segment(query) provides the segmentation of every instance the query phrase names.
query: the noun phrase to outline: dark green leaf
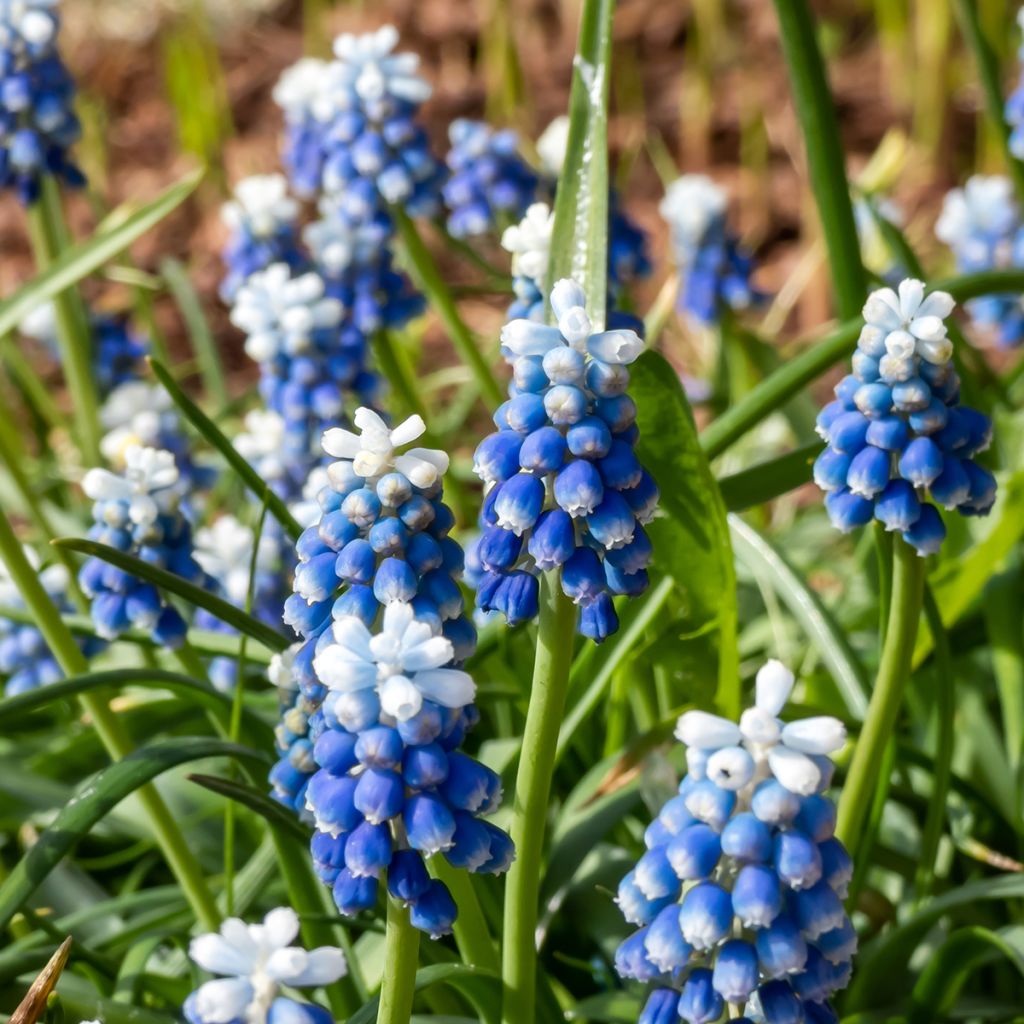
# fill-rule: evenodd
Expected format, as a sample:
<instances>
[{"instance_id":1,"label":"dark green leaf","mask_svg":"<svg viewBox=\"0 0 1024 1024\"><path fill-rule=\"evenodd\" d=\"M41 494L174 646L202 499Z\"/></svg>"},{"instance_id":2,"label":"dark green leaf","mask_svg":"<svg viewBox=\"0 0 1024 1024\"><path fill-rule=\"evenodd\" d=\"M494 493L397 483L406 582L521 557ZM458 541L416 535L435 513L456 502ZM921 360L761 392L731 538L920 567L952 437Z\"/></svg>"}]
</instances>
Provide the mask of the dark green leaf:
<instances>
[{"instance_id":1,"label":"dark green leaf","mask_svg":"<svg viewBox=\"0 0 1024 1024\"><path fill-rule=\"evenodd\" d=\"M187 777L193 782L211 791L236 802L254 811L267 821L272 828L281 830L297 839L309 842L310 830L299 821L295 813L269 797L265 792L236 781L220 777L201 774L191 774Z\"/></svg>"},{"instance_id":2,"label":"dark green leaf","mask_svg":"<svg viewBox=\"0 0 1024 1024\"><path fill-rule=\"evenodd\" d=\"M500 1002L501 994L500 980L494 973L472 966L451 963L434 965L422 968L416 974L414 988L417 993L433 985L443 983L465 993L469 999L472 991L474 1000L483 997L487 998L495 1005ZM347 1024L373 1024L376 1018L380 997L374 997L352 1016L348 1020Z\"/></svg>"},{"instance_id":3,"label":"dark green leaf","mask_svg":"<svg viewBox=\"0 0 1024 1024\"><path fill-rule=\"evenodd\" d=\"M720 491L727 509L732 512L738 512L774 499L811 481L813 462L822 449L822 442L816 440L793 451L718 480Z\"/></svg>"}]
</instances>

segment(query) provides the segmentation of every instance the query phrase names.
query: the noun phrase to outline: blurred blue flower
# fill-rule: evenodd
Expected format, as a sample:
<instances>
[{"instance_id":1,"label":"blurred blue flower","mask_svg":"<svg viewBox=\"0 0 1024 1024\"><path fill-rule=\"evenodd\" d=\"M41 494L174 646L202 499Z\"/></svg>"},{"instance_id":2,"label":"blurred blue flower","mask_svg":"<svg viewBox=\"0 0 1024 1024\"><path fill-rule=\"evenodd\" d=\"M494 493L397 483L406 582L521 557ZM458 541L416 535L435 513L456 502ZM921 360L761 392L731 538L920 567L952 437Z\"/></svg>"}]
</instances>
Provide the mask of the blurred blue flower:
<instances>
[{"instance_id":1,"label":"blurred blue flower","mask_svg":"<svg viewBox=\"0 0 1024 1024\"><path fill-rule=\"evenodd\" d=\"M236 184L233 199L223 205L221 212L222 220L230 232L223 254L226 273L220 289L221 299L230 304L248 277L277 263L283 263L293 270L301 269L307 261L298 244L298 203L287 194L287 181L281 174L247 177Z\"/></svg>"},{"instance_id":2,"label":"blurred blue flower","mask_svg":"<svg viewBox=\"0 0 1024 1024\"><path fill-rule=\"evenodd\" d=\"M773 660L758 672L755 705L744 712L738 724L698 710L680 717L675 736L687 745L688 773L644 835L646 851L620 884L617 902L625 918L639 929L621 944L614 960L620 976L653 984L640 1022L662 1024L681 1019L694 1024L719 1020L728 1005L728 1017L769 1022L833 1019L828 1000L847 984L858 939L842 905L852 873L851 859L834 835L836 809L825 793L833 778L830 756L844 746L845 730L838 720L824 717L784 724L777 719L793 688L793 674Z\"/></svg>"},{"instance_id":3,"label":"blurred blue flower","mask_svg":"<svg viewBox=\"0 0 1024 1024\"><path fill-rule=\"evenodd\" d=\"M953 251L959 269L965 273L1024 266L1024 227L1012 182L1007 177L976 175L970 178L964 187L951 190L945 197L942 211L935 228L937 237ZM1017 347L1024 339L1024 308L1019 294L1005 293L971 299L964 304L975 325L1002 347Z\"/></svg>"},{"instance_id":4,"label":"blurred blue flower","mask_svg":"<svg viewBox=\"0 0 1024 1024\"><path fill-rule=\"evenodd\" d=\"M704 175L683 175L669 186L660 206L660 211L669 228L675 259L682 278L678 299L678 308L688 313L700 324L716 324L723 308L739 312L757 303L762 297L751 282L754 260L742 247L727 223L727 199L724 191Z\"/></svg>"},{"instance_id":5,"label":"blurred blue flower","mask_svg":"<svg viewBox=\"0 0 1024 1024\"><path fill-rule=\"evenodd\" d=\"M0 6L0 186L12 188L23 204L31 204L38 198L42 176L49 173L71 186L82 186L85 178L70 157L69 148L80 138L81 128L74 110L75 86L57 51L59 21L52 0L24 0L18 3L7 2Z\"/></svg>"},{"instance_id":6,"label":"blurred blue flower","mask_svg":"<svg viewBox=\"0 0 1024 1024\"><path fill-rule=\"evenodd\" d=\"M939 550L946 531L935 504L968 516L988 514L995 500L996 480L973 460L991 441L991 423L985 415L959 404L959 380L951 362L952 346L944 321L955 307L952 297L941 291L926 296L923 283L909 278L900 283L898 293L888 288L872 292L864 308L865 323L853 359L853 371L835 387L836 398L819 413L817 430L828 445L815 462L814 480L826 494L825 504L834 526L845 532L878 519L889 531L896 531L923 556Z\"/></svg>"},{"instance_id":7,"label":"blurred blue flower","mask_svg":"<svg viewBox=\"0 0 1024 1024\"><path fill-rule=\"evenodd\" d=\"M519 220L535 197L538 183L537 175L519 155L517 134L511 130L495 130L484 122L458 118L449 125L450 150L446 159L450 175L443 188L443 198L448 211L448 229L455 238L473 237L493 232L510 220Z\"/></svg>"}]
</instances>

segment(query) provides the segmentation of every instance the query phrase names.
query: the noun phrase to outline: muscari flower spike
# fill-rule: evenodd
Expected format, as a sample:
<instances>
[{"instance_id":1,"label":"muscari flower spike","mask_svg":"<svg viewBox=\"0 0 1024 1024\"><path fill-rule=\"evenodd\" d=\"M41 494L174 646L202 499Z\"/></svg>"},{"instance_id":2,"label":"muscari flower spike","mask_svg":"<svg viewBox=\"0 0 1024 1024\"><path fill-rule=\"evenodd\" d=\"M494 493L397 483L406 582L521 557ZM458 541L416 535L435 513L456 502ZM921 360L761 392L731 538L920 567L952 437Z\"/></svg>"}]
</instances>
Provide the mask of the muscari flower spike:
<instances>
[{"instance_id":1,"label":"muscari flower spike","mask_svg":"<svg viewBox=\"0 0 1024 1024\"><path fill-rule=\"evenodd\" d=\"M995 501L996 483L993 475L973 460L991 441L991 422L984 414L959 404L959 379L951 363L952 347L944 322L955 306L949 294L935 291L926 297L923 283L909 278L900 284L898 293L884 288L870 294L863 312L865 323L853 359L852 372L835 387L836 398L819 413L817 430L828 445L815 462L814 480L827 494L825 503L833 525L844 532L878 519L888 531L897 531L922 557L940 549L946 530L936 505L968 516L987 515Z\"/></svg>"},{"instance_id":2,"label":"muscari flower spike","mask_svg":"<svg viewBox=\"0 0 1024 1024\"><path fill-rule=\"evenodd\" d=\"M81 186L85 179L68 152L81 135L81 126L73 110L75 86L56 49L59 23L54 0L4 0L0 5L0 186L14 189L22 204L29 205L38 200L43 174L51 174L70 186Z\"/></svg>"},{"instance_id":3,"label":"muscari flower spike","mask_svg":"<svg viewBox=\"0 0 1024 1024\"><path fill-rule=\"evenodd\" d=\"M310 811L317 829L311 845L315 868L344 914L373 909L382 873L391 896L409 906L412 924L434 937L449 933L457 911L447 887L429 877L423 858L440 853L455 867L496 873L508 869L513 849L505 833L477 816L497 808L501 793L499 776L457 749L479 717L473 704L476 684L460 666L475 648L475 631L465 617L456 580L462 569L463 551L448 535L454 519L442 499L442 477L449 461L441 451L408 447L425 429L416 416L392 429L374 412L361 408L354 419L359 433L339 429L326 432L323 448L338 459L328 467L329 486L321 493L322 519L300 537L294 595L287 604L286 619L306 641L274 667L278 678L289 669L299 696L283 717L277 740L283 755L271 776L276 795ZM307 777L309 751L320 770Z\"/></svg>"},{"instance_id":4,"label":"muscari flower spike","mask_svg":"<svg viewBox=\"0 0 1024 1024\"><path fill-rule=\"evenodd\" d=\"M448 536L455 518L443 500L442 475L448 464L444 453L418 449L400 452L426 429L419 417L412 417L392 430L374 410L357 409L353 422L358 432L333 429L322 438L325 452L338 460L310 474L309 493L315 500L316 514L296 545L298 560L294 576L294 593L286 600L284 620L304 641L289 657L292 685L285 686L283 668L275 681L282 695L282 729L278 744L281 758L270 775L276 797L299 811L305 806L305 787L310 774L306 743L294 744L324 728L320 705L327 693L311 666L319 643L328 643L332 617L355 615L370 625L382 606L396 600L411 602L422 616L438 620L461 662L475 650L476 632L465 617L458 583L465 562L461 547Z\"/></svg>"},{"instance_id":5,"label":"muscari flower spike","mask_svg":"<svg viewBox=\"0 0 1024 1024\"><path fill-rule=\"evenodd\" d=\"M279 174L251 176L237 183L233 199L222 206L221 217L230 234L223 252L226 273L220 289L221 299L230 304L248 277L274 264L283 263L293 270L301 269L307 261L298 243L299 204L288 194L286 178Z\"/></svg>"},{"instance_id":6,"label":"muscari flower spike","mask_svg":"<svg viewBox=\"0 0 1024 1024\"><path fill-rule=\"evenodd\" d=\"M755 261L742 247L727 223L727 200L725 192L708 177L701 175L683 175L669 186L659 208L669 228L675 259L682 278L677 307L692 316L698 323L706 325L718 323L723 308L737 311L746 309L763 298L750 282Z\"/></svg>"},{"instance_id":7,"label":"muscari flower spike","mask_svg":"<svg viewBox=\"0 0 1024 1024\"><path fill-rule=\"evenodd\" d=\"M284 451L305 466L316 460L318 438L325 429L342 423L347 398L371 399L378 386L377 378L366 369L366 335L344 323L345 307L338 298L326 296L324 279L314 271L296 275L284 264L277 264L250 276L239 290L231 315L232 322L247 334L246 353L261 366L260 393L267 407L284 420Z\"/></svg>"},{"instance_id":8,"label":"muscari flower spike","mask_svg":"<svg viewBox=\"0 0 1024 1024\"><path fill-rule=\"evenodd\" d=\"M9 697L64 679L64 673L49 647L41 631L33 625L0 616L0 676L5 678L4 693ZM50 599L60 612L72 612L73 608L68 595L68 571L63 565L55 564L39 569L39 560L34 550L25 547L25 555L32 567L38 570L39 581ZM7 573L5 566L0 561L0 607L23 611L25 605L17 586ZM83 637L77 643L87 659L101 652L105 644L95 637Z\"/></svg>"},{"instance_id":9,"label":"muscari flower spike","mask_svg":"<svg viewBox=\"0 0 1024 1024\"><path fill-rule=\"evenodd\" d=\"M581 287L567 278L553 286L550 305L558 326L548 326L526 319L512 320L501 333L503 353L514 369L509 399L494 414L497 432L484 439L475 452L474 469L486 485L480 537L472 554L483 570L477 589L478 609L503 613L511 625L534 618L538 611L538 576L542 572L559 569L562 589L582 610L578 628L582 634L600 642L619 627L612 596L635 596L647 589L651 542L642 526L652 519L658 503L658 488L636 458L636 406L628 394L629 366L642 352L644 344L635 332L623 329L594 332Z\"/></svg>"},{"instance_id":10,"label":"muscari flower spike","mask_svg":"<svg viewBox=\"0 0 1024 1024\"><path fill-rule=\"evenodd\" d=\"M953 251L959 269L965 273L1024 266L1024 225L1011 181L1007 177L975 175L968 180L964 187L951 190L945 197L942 211L935 228L937 237ZM1005 293L974 298L964 304L975 325L1002 347L1013 348L1024 342L1024 308L1019 294Z\"/></svg>"},{"instance_id":11,"label":"muscari flower spike","mask_svg":"<svg viewBox=\"0 0 1024 1024\"><path fill-rule=\"evenodd\" d=\"M199 935L190 942L189 956L198 967L218 977L204 983L187 997L183 1009L187 1024L333 1024L332 1014L317 1005L299 1001L281 992L286 989L308 988L332 984L348 972L343 952L339 948L324 946L308 951L292 944L299 933L299 918L292 908L279 908L269 912L260 924L249 925L237 918L227 918L218 932Z\"/></svg>"},{"instance_id":12,"label":"muscari flower spike","mask_svg":"<svg viewBox=\"0 0 1024 1024\"><path fill-rule=\"evenodd\" d=\"M836 1024L838 1019L828 1000L848 983L857 937L842 904L853 872L849 855L835 835L836 809L827 795L834 769L829 756L844 746L846 730L838 720L824 716L785 724L778 717L790 694L794 677L780 662L770 661L758 672L755 705L744 712L738 724L697 710L685 713L678 722L675 736L686 745L688 774L644 834L646 851L620 884L616 901L626 920L639 928L619 946L614 963L620 976L652 984L639 1024L712 1024L728 1010L728 1019L766 1024Z\"/></svg>"},{"instance_id":13,"label":"muscari flower spike","mask_svg":"<svg viewBox=\"0 0 1024 1024\"><path fill-rule=\"evenodd\" d=\"M475 237L495 231L501 224L520 219L536 195L538 176L520 156L517 132L510 130L494 130L487 123L460 118L451 123L449 130L450 149L446 158L450 175L441 192L448 211L448 229L455 238Z\"/></svg>"},{"instance_id":14,"label":"muscari flower spike","mask_svg":"<svg viewBox=\"0 0 1024 1024\"><path fill-rule=\"evenodd\" d=\"M97 468L89 470L82 482L83 491L93 500L93 524L87 537L136 557L206 588L207 577L193 556L192 528L180 509L180 496L176 488L180 476L172 453L133 445L126 450L123 475ZM166 602L156 587L94 556L86 561L79 573L79 585L91 601L91 615L98 636L112 640L132 627L151 633L157 643L173 648L183 643L188 625L174 606Z\"/></svg>"},{"instance_id":15,"label":"muscari flower spike","mask_svg":"<svg viewBox=\"0 0 1024 1024\"><path fill-rule=\"evenodd\" d=\"M411 215L431 215L438 207L444 168L433 155L424 129L415 121L421 104L431 95L430 85L418 75L419 58L413 53L394 53L399 32L389 25L363 35L344 34L335 39L333 62L303 60L284 74L273 95L286 116L287 132L284 160L294 189L300 195L343 194L348 202L374 211L390 204L400 205Z\"/></svg>"}]
</instances>

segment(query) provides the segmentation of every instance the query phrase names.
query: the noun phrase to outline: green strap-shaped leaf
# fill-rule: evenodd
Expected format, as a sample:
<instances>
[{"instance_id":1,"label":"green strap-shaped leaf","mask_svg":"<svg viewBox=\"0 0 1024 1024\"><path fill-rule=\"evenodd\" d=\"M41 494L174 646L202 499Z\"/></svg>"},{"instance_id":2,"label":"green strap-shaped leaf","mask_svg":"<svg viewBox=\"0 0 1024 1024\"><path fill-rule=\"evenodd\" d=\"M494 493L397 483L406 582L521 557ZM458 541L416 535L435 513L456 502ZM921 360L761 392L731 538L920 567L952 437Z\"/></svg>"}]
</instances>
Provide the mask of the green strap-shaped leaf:
<instances>
[{"instance_id":1,"label":"green strap-shaped leaf","mask_svg":"<svg viewBox=\"0 0 1024 1024\"><path fill-rule=\"evenodd\" d=\"M98 558L183 599L191 606L202 607L220 620L275 651L282 651L288 647L290 642L285 636L226 601L166 570L150 564L107 545L81 538L62 538L53 542L55 545Z\"/></svg>"},{"instance_id":2,"label":"green strap-shaped leaf","mask_svg":"<svg viewBox=\"0 0 1024 1024\"><path fill-rule=\"evenodd\" d=\"M204 170L198 169L187 175L156 198L133 212L121 207L108 216L90 239L66 249L46 271L36 276L13 295L0 304L0 338L10 333L32 309L51 299L95 271L127 248L180 205L196 189Z\"/></svg>"},{"instance_id":3,"label":"green strap-shaped leaf","mask_svg":"<svg viewBox=\"0 0 1024 1024\"><path fill-rule=\"evenodd\" d=\"M811 481L814 458L821 452L823 444L820 440L802 446L793 451L718 480L719 487L727 509L731 512L738 512L777 498Z\"/></svg>"},{"instance_id":4,"label":"green strap-shaped leaf","mask_svg":"<svg viewBox=\"0 0 1024 1024\"><path fill-rule=\"evenodd\" d=\"M220 692L208 683L183 674L151 667L137 667L91 673L66 679L0 700L0 721L6 724L19 717L61 700L67 699L92 690L133 686L155 689L184 690L194 697L197 703L221 715L226 723L232 704L232 695ZM272 742L272 732L266 722L250 709L244 707L242 713L247 729L269 747Z\"/></svg>"},{"instance_id":5,"label":"green strap-shaped leaf","mask_svg":"<svg viewBox=\"0 0 1024 1024\"><path fill-rule=\"evenodd\" d=\"M632 367L631 393L637 404L640 436L638 457L657 482L661 492L661 507L668 516L651 524L658 564L673 579L686 600L686 615L677 623L680 633L695 633L712 622L717 623L718 653L718 702L724 714L739 714L739 682L736 640L737 618L735 575L725 507L707 460L699 444L692 412L677 374L661 355L646 351Z\"/></svg>"},{"instance_id":6,"label":"green strap-shaped leaf","mask_svg":"<svg viewBox=\"0 0 1024 1024\"><path fill-rule=\"evenodd\" d=\"M283 500L271 490L268 485L238 451L215 423L185 394L167 369L153 358L149 362L155 375L186 418L205 439L220 453L250 491L258 498L266 503L268 509L293 539L297 539L302 529L288 510Z\"/></svg>"},{"instance_id":7,"label":"green strap-shaped leaf","mask_svg":"<svg viewBox=\"0 0 1024 1024\"><path fill-rule=\"evenodd\" d=\"M265 766L266 761L249 748L210 738L177 737L158 742L134 752L95 775L63 809L18 863L0 887L0 927L5 927L17 911L74 845L127 796L169 769L186 762L213 757L230 757L249 760Z\"/></svg>"},{"instance_id":8,"label":"green strap-shaped leaf","mask_svg":"<svg viewBox=\"0 0 1024 1024\"><path fill-rule=\"evenodd\" d=\"M760 534L736 515L729 515L729 524L737 556L757 574L766 579L783 600L816 646L822 659L828 667L852 717L862 720L867 709L868 677L848 640L821 601L779 552Z\"/></svg>"},{"instance_id":9,"label":"green strap-shaped leaf","mask_svg":"<svg viewBox=\"0 0 1024 1024\"><path fill-rule=\"evenodd\" d=\"M574 62L569 107L569 128L565 160L555 201L555 218L546 295L550 295L550 285L569 276L584 288L588 312L594 324L603 329L606 314L608 258L607 230L609 185L607 155L607 121L613 0L591 0L582 6L578 51Z\"/></svg>"},{"instance_id":10,"label":"green strap-shaped leaf","mask_svg":"<svg viewBox=\"0 0 1024 1024\"><path fill-rule=\"evenodd\" d=\"M215 793L252 810L262 817L272 829L280 831L294 838L308 842L310 838L310 830L299 821L295 814L270 797L264 792L246 784L222 777L203 774L189 774L189 780Z\"/></svg>"}]
</instances>

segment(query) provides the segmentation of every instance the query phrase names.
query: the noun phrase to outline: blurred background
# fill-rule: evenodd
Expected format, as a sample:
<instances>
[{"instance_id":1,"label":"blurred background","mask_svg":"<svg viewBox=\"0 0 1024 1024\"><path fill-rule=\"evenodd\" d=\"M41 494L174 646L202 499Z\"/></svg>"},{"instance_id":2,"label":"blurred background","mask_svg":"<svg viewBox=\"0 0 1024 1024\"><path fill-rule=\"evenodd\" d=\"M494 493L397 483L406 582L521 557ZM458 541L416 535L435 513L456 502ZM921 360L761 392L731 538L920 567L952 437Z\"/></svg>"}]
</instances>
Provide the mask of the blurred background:
<instances>
[{"instance_id":1,"label":"blurred background","mask_svg":"<svg viewBox=\"0 0 1024 1024\"><path fill-rule=\"evenodd\" d=\"M217 213L233 182L246 175L277 170L281 115L270 94L282 70L306 52L325 56L336 33L396 23L405 49L417 50L436 92L424 112L439 155L447 151L446 126L457 116L481 117L520 130L526 152L551 119L566 109L580 0L379 0L363 3L322 0L63 0L62 52L79 86L85 137L77 152L93 188L72 202L72 222L86 231L106 209L126 200L149 198L199 160L210 168L204 187L188 204L138 245L134 264L144 272L172 255L187 265L231 367L251 373L216 295L223 230ZM771 3L766 0L622 0L617 11L611 135L617 180L628 210L649 232L656 273L637 297L643 311L670 270L657 206L666 181L681 171L704 171L729 190L734 221L759 260L757 283L775 298L762 325L766 334L792 336L817 329L830 315L827 280ZM862 186L895 199L909 238L931 274L946 271L950 257L936 246L933 229L944 192L970 172L1002 171L997 144L982 124L977 74L953 22L952 5L936 0L838 0L815 3L852 175ZM21 217L10 197L0 201L0 294L8 294L33 273ZM1015 76L1016 6L1005 0L978 0L990 37L1001 46L1008 90ZM480 330L497 328L504 298L468 302L466 316ZM173 351L185 328L171 303L159 300L154 314ZM92 297L99 307L127 308L124 280Z\"/></svg>"}]
</instances>

